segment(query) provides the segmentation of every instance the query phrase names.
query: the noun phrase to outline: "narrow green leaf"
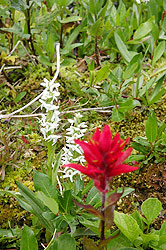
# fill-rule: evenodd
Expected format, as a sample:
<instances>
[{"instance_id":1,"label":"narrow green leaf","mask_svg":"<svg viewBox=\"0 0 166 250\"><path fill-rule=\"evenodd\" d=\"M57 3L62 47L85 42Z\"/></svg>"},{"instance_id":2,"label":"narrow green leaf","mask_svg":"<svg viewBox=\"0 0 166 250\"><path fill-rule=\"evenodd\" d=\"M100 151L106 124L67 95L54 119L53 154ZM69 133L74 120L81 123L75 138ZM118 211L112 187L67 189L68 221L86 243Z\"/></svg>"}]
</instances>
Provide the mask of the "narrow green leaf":
<instances>
[{"instance_id":1,"label":"narrow green leaf","mask_svg":"<svg viewBox=\"0 0 166 250\"><path fill-rule=\"evenodd\" d=\"M156 198L150 198L148 199L142 203L141 208L142 211L147 220L148 225L150 225L153 221L159 214L161 212L162 206L161 202Z\"/></svg>"},{"instance_id":2,"label":"narrow green leaf","mask_svg":"<svg viewBox=\"0 0 166 250\"><path fill-rule=\"evenodd\" d=\"M89 0L89 10L91 14L95 15L96 13L96 11L95 0Z\"/></svg>"},{"instance_id":3,"label":"narrow green leaf","mask_svg":"<svg viewBox=\"0 0 166 250\"><path fill-rule=\"evenodd\" d=\"M162 41L162 43L161 41L155 49L152 63L152 66L154 66L154 65L163 54L165 50L165 41Z\"/></svg>"},{"instance_id":4,"label":"narrow green leaf","mask_svg":"<svg viewBox=\"0 0 166 250\"><path fill-rule=\"evenodd\" d=\"M127 62L130 62L131 58L132 59L128 50L126 46L118 34L115 32L114 35L116 44L121 54Z\"/></svg>"},{"instance_id":5,"label":"narrow green leaf","mask_svg":"<svg viewBox=\"0 0 166 250\"><path fill-rule=\"evenodd\" d=\"M145 130L146 136L149 142L153 143L156 140L157 136L157 130L158 128L156 118L151 114L153 113L151 113L146 123Z\"/></svg>"},{"instance_id":6,"label":"narrow green leaf","mask_svg":"<svg viewBox=\"0 0 166 250\"><path fill-rule=\"evenodd\" d=\"M73 22L80 21L83 19L81 17L77 16L69 16L71 17L67 17L60 21L62 23L68 23Z\"/></svg>"},{"instance_id":7,"label":"narrow green leaf","mask_svg":"<svg viewBox=\"0 0 166 250\"><path fill-rule=\"evenodd\" d=\"M33 231L28 226L24 224L24 228L22 232L22 236L20 246L20 250L38 250L38 244L35 236Z\"/></svg>"},{"instance_id":8,"label":"narrow green leaf","mask_svg":"<svg viewBox=\"0 0 166 250\"><path fill-rule=\"evenodd\" d=\"M20 93L19 93L16 97L14 101L16 103L17 103L23 99L26 94L26 92L24 91Z\"/></svg>"},{"instance_id":9,"label":"narrow green leaf","mask_svg":"<svg viewBox=\"0 0 166 250\"><path fill-rule=\"evenodd\" d=\"M101 205L101 197L99 193L97 188L96 187L92 187L92 188L89 192L86 199L86 204L93 205L97 208L98 207Z\"/></svg>"},{"instance_id":10,"label":"narrow green leaf","mask_svg":"<svg viewBox=\"0 0 166 250\"><path fill-rule=\"evenodd\" d=\"M45 212L44 208L44 204L37 198L36 198L34 193L29 189L21 183L16 181L16 183L18 187L20 192L27 202L33 208L34 214L38 217L41 222L47 229L53 233L54 232L54 228L52 223L51 222L46 220L42 215L43 212Z\"/></svg>"}]
</instances>

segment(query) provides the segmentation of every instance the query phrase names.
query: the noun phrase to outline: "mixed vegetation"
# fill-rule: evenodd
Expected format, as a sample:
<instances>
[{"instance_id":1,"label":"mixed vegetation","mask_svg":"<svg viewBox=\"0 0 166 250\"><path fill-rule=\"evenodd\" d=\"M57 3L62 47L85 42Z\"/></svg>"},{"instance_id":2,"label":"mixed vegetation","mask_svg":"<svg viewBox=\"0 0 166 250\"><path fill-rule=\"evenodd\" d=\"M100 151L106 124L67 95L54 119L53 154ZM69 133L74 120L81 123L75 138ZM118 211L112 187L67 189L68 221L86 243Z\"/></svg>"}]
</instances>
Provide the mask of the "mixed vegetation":
<instances>
[{"instance_id":1,"label":"mixed vegetation","mask_svg":"<svg viewBox=\"0 0 166 250\"><path fill-rule=\"evenodd\" d=\"M66 0L1 0L0 5L0 175L0 249L36 250L40 249L55 250L73 250L77 249L96 250L124 250L145 249L166 250L166 134L166 16L166 0L139 1L131 0L118 1L104 0L82 0L78 1Z\"/></svg>"}]
</instances>

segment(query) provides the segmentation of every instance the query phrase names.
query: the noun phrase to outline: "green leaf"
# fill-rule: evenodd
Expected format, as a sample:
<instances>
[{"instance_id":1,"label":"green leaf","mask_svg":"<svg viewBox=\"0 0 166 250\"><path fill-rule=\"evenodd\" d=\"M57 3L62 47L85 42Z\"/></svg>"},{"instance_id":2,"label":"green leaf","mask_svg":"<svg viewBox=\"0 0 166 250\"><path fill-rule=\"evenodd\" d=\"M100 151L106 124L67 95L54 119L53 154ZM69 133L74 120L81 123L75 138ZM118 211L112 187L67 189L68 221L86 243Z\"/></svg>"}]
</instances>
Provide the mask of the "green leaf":
<instances>
[{"instance_id":1,"label":"green leaf","mask_svg":"<svg viewBox=\"0 0 166 250\"><path fill-rule=\"evenodd\" d=\"M47 33L46 46L47 53L49 57L49 60L52 61L54 57L55 49L55 38L53 30L50 28L49 28Z\"/></svg>"},{"instance_id":2,"label":"green leaf","mask_svg":"<svg viewBox=\"0 0 166 250\"><path fill-rule=\"evenodd\" d=\"M146 136L149 142L153 143L156 140L157 136L157 128L158 130L157 122L155 116L151 113L146 123L145 130Z\"/></svg>"},{"instance_id":3,"label":"green leaf","mask_svg":"<svg viewBox=\"0 0 166 250\"><path fill-rule=\"evenodd\" d=\"M39 61L43 64L47 66L53 66L53 63L50 63L49 58L46 56L44 56L40 55L39 57Z\"/></svg>"},{"instance_id":4,"label":"green leaf","mask_svg":"<svg viewBox=\"0 0 166 250\"><path fill-rule=\"evenodd\" d=\"M131 65L129 66L131 67L127 67L127 68L123 74L123 76L125 80L131 78L136 72L137 67L138 69L138 62L136 62Z\"/></svg>"},{"instance_id":5,"label":"green leaf","mask_svg":"<svg viewBox=\"0 0 166 250\"><path fill-rule=\"evenodd\" d=\"M154 66L154 65L163 54L165 50L165 41L162 41L162 43L161 41L155 49L152 63L152 66Z\"/></svg>"},{"instance_id":6,"label":"green leaf","mask_svg":"<svg viewBox=\"0 0 166 250\"><path fill-rule=\"evenodd\" d=\"M158 101L159 101L166 91L163 87L151 100L151 97L148 103L148 105L151 105L157 102Z\"/></svg>"},{"instance_id":7,"label":"green leaf","mask_svg":"<svg viewBox=\"0 0 166 250\"><path fill-rule=\"evenodd\" d=\"M101 18L100 18L91 26L90 30L90 34L95 37L98 37L102 35L102 33L104 26L104 20L102 16Z\"/></svg>"},{"instance_id":8,"label":"green leaf","mask_svg":"<svg viewBox=\"0 0 166 250\"><path fill-rule=\"evenodd\" d=\"M132 217L126 214L115 211L114 214L114 221L117 226L124 235L133 243L139 235L140 235L141 231L135 219Z\"/></svg>"},{"instance_id":9,"label":"green leaf","mask_svg":"<svg viewBox=\"0 0 166 250\"><path fill-rule=\"evenodd\" d=\"M45 205L46 206L55 214L57 214L59 210L58 204L55 199L49 197L45 195L42 191L38 191L37 196Z\"/></svg>"},{"instance_id":10,"label":"green leaf","mask_svg":"<svg viewBox=\"0 0 166 250\"><path fill-rule=\"evenodd\" d=\"M89 0L89 10L91 14L95 15L96 13L96 7L95 0Z\"/></svg>"},{"instance_id":11,"label":"green leaf","mask_svg":"<svg viewBox=\"0 0 166 250\"><path fill-rule=\"evenodd\" d=\"M51 222L46 220L42 215L43 212L45 212L43 203L37 198L36 198L34 193L29 189L21 183L16 181L16 183L18 187L20 192L27 202L33 208L34 214L35 215L38 217L41 222L49 231L53 233L54 232L54 228L52 223Z\"/></svg>"},{"instance_id":12,"label":"green leaf","mask_svg":"<svg viewBox=\"0 0 166 250\"><path fill-rule=\"evenodd\" d=\"M161 202L156 198L150 198L148 199L142 203L141 208L141 209L143 213L146 218L148 226L149 225L153 222L153 221L159 214L161 212L162 206Z\"/></svg>"},{"instance_id":13,"label":"green leaf","mask_svg":"<svg viewBox=\"0 0 166 250\"><path fill-rule=\"evenodd\" d=\"M154 17L151 18L147 21L141 24L138 28L134 34L134 35L133 39L136 40L142 39L144 37L149 33L152 31L153 27L153 23Z\"/></svg>"},{"instance_id":14,"label":"green leaf","mask_svg":"<svg viewBox=\"0 0 166 250\"><path fill-rule=\"evenodd\" d=\"M63 197L61 196L59 196L59 205L60 209L66 213L70 213L71 210L72 212L73 206L72 195L71 190L68 190L64 192Z\"/></svg>"},{"instance_id":15,"label":"green leaf","mask_svg":"<svg viewBox=\"0 0 166 250\"><path fill-rule=\"evenodd\" d=\"M95 83L102 81L107 78L110 73L110 67L107 65L103 67L98 71L97 70L96 76Z\"/></svg>"},{"instance_id":16,"label":"green leaf","mask_svg":"<svg viewBox=\"0 0 166 250\"><path fill-rule=\"evenodd\" d=\"M125 117L126 116L122 113L116 108L114 108L112 114L112 119L114 122L118 122L122 121Z\"/></svg>"},{"instance_id":17,"label":"green leaf","mask_svg":"<svg viewBox=\"0 0 166 250\"><path fill-rule=\"evenodd\" d=\"M53 165L52 174L52 183L54 186L55 187L56 187L57 177L57 173L59 169L60 163L61 163L62 149L56 156L56 158Z\"/></svg>"},{"instance_id":18,"label":"green leaf","mask_svg":"<svg viewBox=\"0 0 166 250\"><path fill-rule=\"evenodd\" d=\"M77 16L69 16L71 17L67 17L61 20L60 22L63 23L68 23L73 22L80 21L83 19L81 17Z\"/></svg>"},{"instance_id":19,"label":"green leaf","mask_svg":"<svg viewBox=\"0 0 166 250\"><path fill-rule=\"evenodd\" d=\"M35 189L37 191L42 191L46 196L51 198L58 199L58 191L57 191L55 186L53 185L51 180L48 175L45 174L38 171L34 170L34 177L33 177Z\"/></svg>"},{"instance_id":20,"label":"green leaf","mask_svg":"<svg viewBox=\"0 0 166 250\"><path fill-rule=\"evenodd\" d=\"M129 99L121 103L119 103L119 107L118 110L120 112L126 112L131 110L137 106L140 106L140 102L137 100L131 100Z\"/></svg>"},{"instance_id":21,"label":"green leaf","mask_svg":"<svg viewBox=\"0 0 166 250\"><path fill-rule=\"evenodd\" d=\"M72 238L69 234L65 233L63 234L57 239L58 247L56 250L76 250L76 243L73 237Z\"/></svg>"},{"instance_id":22,"label":"green leaf","mask_svg":"<svg viewBox=\"0 0 166 250\"><path fill-rule=\"evenodd\" d=\"M118 250L139 250L137 248L127 247L123 247L125 248L121 248Z\"/></svg>"},{"instance_id":23,"label":"green leaf","mask_svg":"<svg viewBox=\"0 0 166 250\"><path fill-rule=\"evenodd\" d=\"M20 246L20 250L38 250L38 244L34 233L28 226L24 224L24 228L22 232L22 236Z\"/></svg>"},{"instance_id":24,"label":"green leaf","mask_svg":"<svg viewBox=\"0 0 166 250\"><path fill-rule=\"evenodd\" d=\"M24 91L20 93L19 93L16 97L14 101L16 103L17 103L23 99L26 94L26 92Z\"/></svg>"},{"instance_id":25,"label":"green leaf","mask_svg":"<svg viewBox=\"0 0 166 250\"><path fill-rule=\"evenodd\" d=\"M26 2L25 0L11 0L11 6L10 7L15 9L16 10L20 11L24 11L29 8L29 7Z\"/></svg>"},{"instance_id":26,"label":"green leaf","mask_svg":"<svg viewBox=\"0 0 166 250\"><path fill-rule=\"evenodd\" d=\"M91 190L89 192L86 199L86 204L93 205L97 208L98 207L101 205L101 197L99 193L97 188L94 186L93 186Z\"/></svg>"},{"instance_id":27,"label":"green leaf","mask_svg":"<svg viewBox=\"0 0 166 250\"><path fill-rule=\"evenodd\" d=\"M127 62L131 62L130 61L132 58L126 46L118 34L115 32L114 35L116 44L121 54Z\"/></svg>"}]
</instances>

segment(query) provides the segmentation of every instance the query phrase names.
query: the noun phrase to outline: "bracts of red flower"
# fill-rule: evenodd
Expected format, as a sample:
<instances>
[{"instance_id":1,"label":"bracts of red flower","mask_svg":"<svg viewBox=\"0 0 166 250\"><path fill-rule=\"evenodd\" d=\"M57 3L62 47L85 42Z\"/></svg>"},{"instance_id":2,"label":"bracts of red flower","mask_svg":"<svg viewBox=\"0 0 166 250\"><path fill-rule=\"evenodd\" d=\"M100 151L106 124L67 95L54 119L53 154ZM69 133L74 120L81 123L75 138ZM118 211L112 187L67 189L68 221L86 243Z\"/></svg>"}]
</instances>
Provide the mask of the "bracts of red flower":
<instances>
[{"instance_id":1,"label":"bracts of red flower","mask_svg":"<svg viewBox=\"0 0 166 250\"><path fill-rule=\"evenodd\" d=\"M75 169L92 178L97 189L106 194L109 190L109 186L110 182L113 177L122 174L120 173L125 173L137 170L139 167L134 167L123 163L130 155L132 151L132 147L123 150L126 144L129 144L130 139L128 137L126 140L120 139L120 135L118 132L113 139L109 125L106 125L101 133L98 127L95 132L88 142L77 140L74 142L79 145L82 149L84 153L85 160L87 161L87 166L83 166L78 164L67 164L62 167L70 167Z\"/></svg>"}]
</instances>

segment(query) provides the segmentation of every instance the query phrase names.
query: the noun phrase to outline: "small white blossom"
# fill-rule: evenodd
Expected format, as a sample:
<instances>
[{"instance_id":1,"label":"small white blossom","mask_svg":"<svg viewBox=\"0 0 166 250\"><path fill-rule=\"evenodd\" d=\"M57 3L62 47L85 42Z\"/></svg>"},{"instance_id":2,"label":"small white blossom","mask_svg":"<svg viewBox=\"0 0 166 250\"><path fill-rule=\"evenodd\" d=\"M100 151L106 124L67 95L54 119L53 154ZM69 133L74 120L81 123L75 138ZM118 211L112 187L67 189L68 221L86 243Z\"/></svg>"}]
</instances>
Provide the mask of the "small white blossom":
<instances>
[{"instance_id":1,"label":"small white blossom","mask_svg":"<svg viewBox=\"0 0 166 250\"><path fill-rule=\"evenodd\" d=\"M66 144L63 148L63 152L64 152L62 156L62 165L65 165L72 162L77 162L81 164L83 164L85 161L82 150L79 146L80 145L75 144L74 140L77 139L79 139L84 136L87 129L87 126L85 122L81 122L82 115L79 113L77 113L74 118L75 119L68 119L69 123L70 123L70 127L66 129L67 132L65 137L66 139ZM78 170L74 170L67 167L62 171L63 173L63 178L70 178L70 182L71 180L73 183L73 178L77 173L81 174Z\"/></svg>"},{"instance_id":2,"label":"small white blossom","mask_svg":"<svg viewBox=\"0 0 166 250\"><path fill-rule=\"evenodd\" d=\"M61 85L58 83L54 83L53 81L49 81L45 78L44 77L44 82L40 84L45 88L39 101L41 102L41 109L45 109L46 110L46 114L43 114L41 119L40 121L41 127L41 131L46 141L52 141L53 146L61 136L55 134L55 130L58 128L60 119L59 116L60 113L58 109L59 109L59 106L55 104L53 104L59 100L57 98L60 94L57 88Z\"/></svg>"},{"instance_id":3,"label":"small white blossom","mask_svg":"<svg viewBox=\"0 0 166 250\"><path fill-rule=\"evenodd\" d=\"M137 0L135 1L139 4L142 3L146 3L147 5L147 2L151 1L149 0Z\"/></svg>"}]
</instances>

